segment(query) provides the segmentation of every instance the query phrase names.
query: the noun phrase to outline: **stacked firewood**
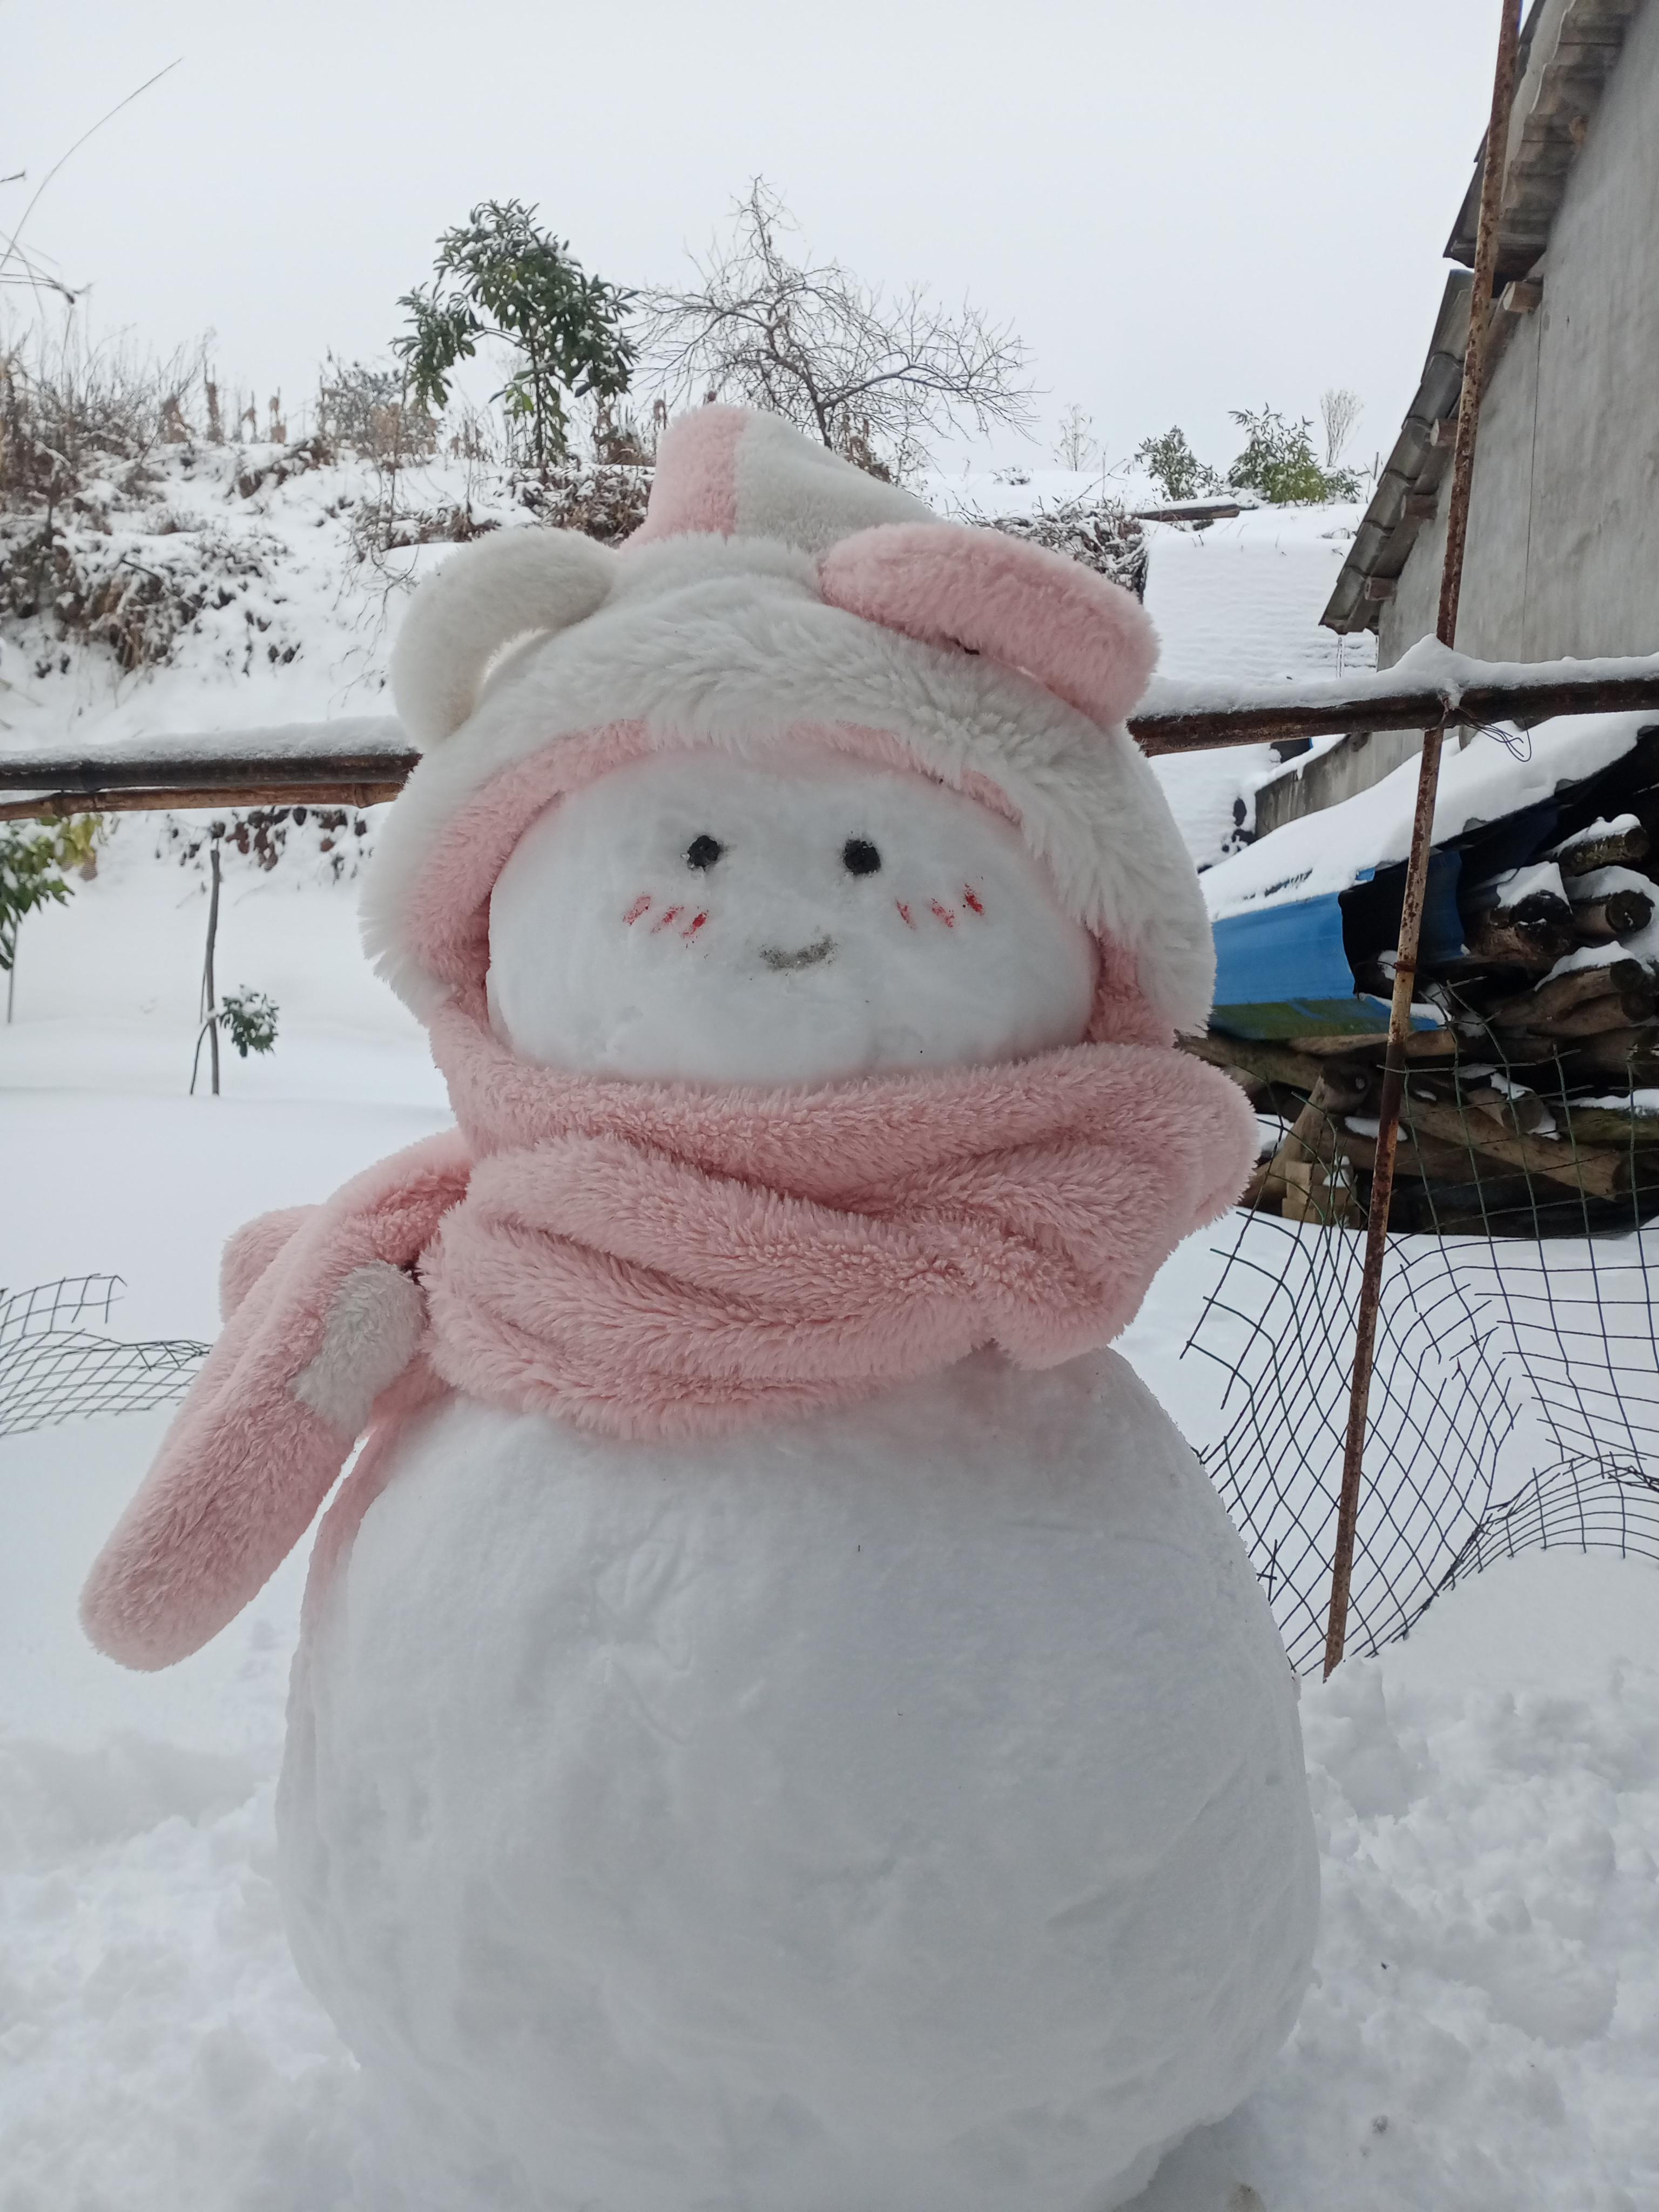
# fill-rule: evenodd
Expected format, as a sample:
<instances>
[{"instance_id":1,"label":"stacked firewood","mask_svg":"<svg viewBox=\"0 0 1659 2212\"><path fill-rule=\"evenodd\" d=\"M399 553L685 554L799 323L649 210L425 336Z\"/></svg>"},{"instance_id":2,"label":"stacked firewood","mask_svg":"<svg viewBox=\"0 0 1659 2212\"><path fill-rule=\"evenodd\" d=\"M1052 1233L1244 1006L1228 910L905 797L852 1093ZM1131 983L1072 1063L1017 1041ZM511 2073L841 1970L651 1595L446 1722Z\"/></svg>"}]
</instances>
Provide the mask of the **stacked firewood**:
<instances>
[{"instance_id":1,"label":"stacked firewood","mask_svg":"<svg viewBox=\"0 0 1659 2212\"><path fill-rule=\"evenodd\" d=\"M1650 830L1634 813L1593 820L1533 865L1462 890L1463 952L1419 969L1413 1004L1424 1026L1411 1036L1390 1225L1401 1231L1537 1236L1626 1231L1659 1208L1659 858ZM1288 1218L1358 1225L1364 1218L1375 1156L1385 1038L1376 1035L1252 1040L1212 1031L1189 1048L1244 1084L1272 1133L1245 1201ZM1360 983L1380 997L1392 991L1392 957L1383 953L1361 972Z\"/></svg>"}]
</instances>

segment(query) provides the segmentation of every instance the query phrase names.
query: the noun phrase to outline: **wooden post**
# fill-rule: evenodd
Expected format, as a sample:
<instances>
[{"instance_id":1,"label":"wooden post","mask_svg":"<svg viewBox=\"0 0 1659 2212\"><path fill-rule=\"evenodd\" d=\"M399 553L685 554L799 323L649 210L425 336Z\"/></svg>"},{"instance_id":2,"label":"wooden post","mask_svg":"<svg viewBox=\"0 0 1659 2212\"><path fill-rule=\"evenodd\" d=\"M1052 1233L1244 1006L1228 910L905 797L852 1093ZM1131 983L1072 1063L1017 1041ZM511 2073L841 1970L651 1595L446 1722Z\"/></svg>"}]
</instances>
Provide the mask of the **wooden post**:
<instances>
[{"instance_id":1,"label":"wooden post","mask_svg":"<svg viewBox=\"0 0 1659 2212\"><path fill-rule=\"evenodd\" d=\"M215 970L215 956L221 891L221 858L219 836L216 834L210 839L210 892L204 979L204 1017L209 1020L211 1092L216 1097L221 1092L220 1041Z\"/></svg>"},{"instance_id":2,"label":"wooden post","mask_svg":"<svg viewBox=\"0 0 1659 2212\"><path fill-rule=\"evenodd\" d=\"M1395 975L1357 1326L1323 1666L1327 1680L1340 1662L1345 1646L1377 1321L1414 989L1444 725L1425 733ZM1474 458L1501 213L1501 201L1518 40L1518 0L1500 0L1500 23L1491 112L1485 149L1470 319L1455 442L1437 637L1446 647L1454 646L1466 542Z\"/></svg>"},{"instance_id":3,"label":"wooden post","mask_svg":"<svg viewBox=\"0 0 1659 2212\"><path fill-rule=\"evenodd\" d=\"M218 1011L215 978L215 957L221 888L220 824L215 823L210 842L210 890L204 961L199 1009L202 1024L198 1032L190 1089L194 1096L203 1038L207 1037L210 1048L211 1094L216 1097L221 1093L221 1067Z\"/></svg>"}]
</instances>

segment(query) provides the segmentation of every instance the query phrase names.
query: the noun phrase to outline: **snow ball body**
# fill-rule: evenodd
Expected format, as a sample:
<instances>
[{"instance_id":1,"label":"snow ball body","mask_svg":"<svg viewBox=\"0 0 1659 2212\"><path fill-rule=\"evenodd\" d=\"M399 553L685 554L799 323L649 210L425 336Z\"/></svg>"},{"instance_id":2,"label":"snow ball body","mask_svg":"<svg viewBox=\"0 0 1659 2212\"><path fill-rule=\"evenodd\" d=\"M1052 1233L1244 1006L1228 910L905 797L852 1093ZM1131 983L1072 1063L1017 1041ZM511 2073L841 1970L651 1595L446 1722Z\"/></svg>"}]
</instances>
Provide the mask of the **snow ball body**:
<instances>
[{"instance_id":1,"label":"snow ball body","mask_svg":"<svg viewBox=\"0 0 1659 2212\"><path fill-rule=\"evenodd\" d=\"M1106 1352L1037 1373L988 1353L849 1408L697 1445L623 1443L457 1398L410 1423L346 1553L313 1589L279 1806L284 1900L301 1970L399 2110L416 2203L576 2212L1100 2212L1138 2190L1164 2147L1247 2095L1289 2032L1311 1957L1317 1882L1291 1677L1247 1557L1192 1452L1121 1359ZM507 865L491 906L490 1018L523 1059L633 1078L783 1083L1015 1057L1082 1036L1093 994L1093 945L1063 911L1010 824L939 786L846 759L748 762L706 755L621 769L544 817Z\"/></svg>"},{"instance_id":2,"label":"snow ball body","mask_svg":"<svg viewBox=\"0 0 1659 2212\"><path fill-rule=\"evenodd\" d=\"M1201 1468L1125 1362L1108 1352L1034 1375L988 1355L835 1416L703 1446L622 1446L465 1402L425 1417L337 1573L296 1676L282 1808L289 1924L302 1970L362 2057L398 2096L430 2201L630 2212L1097 2212L1137 2191L1170 2140L1230 2111L1255 2086L1291 2025L1308 1975L1316 1880L1291 1677L1249 1562Z\"/></svg>"}]
</instances>

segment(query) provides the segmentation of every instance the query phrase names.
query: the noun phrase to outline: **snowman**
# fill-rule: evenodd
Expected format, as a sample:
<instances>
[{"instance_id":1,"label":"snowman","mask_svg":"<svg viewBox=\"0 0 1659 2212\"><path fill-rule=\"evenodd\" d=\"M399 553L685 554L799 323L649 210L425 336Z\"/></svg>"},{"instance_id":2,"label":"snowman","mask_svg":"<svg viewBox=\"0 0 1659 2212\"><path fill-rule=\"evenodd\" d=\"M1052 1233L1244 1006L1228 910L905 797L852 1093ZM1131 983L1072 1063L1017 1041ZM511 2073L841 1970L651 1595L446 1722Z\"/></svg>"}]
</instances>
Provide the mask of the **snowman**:
<instances>
[{"instance_id":1,"label":"snowman","mask_svg":"<svg viewBox=\"0 0 1659 2212\"><path fill-rule=\"evenodd\" d=\"M410 2203L633 2212L1103 2212L1136 2193L1176 2138L1229 2112L1261 2080L1293 2021L1310 1970L1317 1881L1291 1675L1245 1553L1190 1449L1111 1343L1173 1246L1234 1198L1255 1149L1251 1114L1228 1079L1171 1048L1206 1018L1213 956L1194 878L1153 776L1123 726L1156 653L1139 605L1074 564L994 533L953 526L758 413L708 406L667 434L644 526L618 551L560 532L507 531L456 554L414 597L393 663L398 707L424 757L388 819L365 899L369 947L428 1030L457 1128L232 1240L222 1269L226 1328L87 1589L89 1633L128 1665L170 1664L228 1621L296 1540L362 1438L314 1543L278 1806L281 1883L295 1958L396 2119Z\"/></svg>"}]
</instances>

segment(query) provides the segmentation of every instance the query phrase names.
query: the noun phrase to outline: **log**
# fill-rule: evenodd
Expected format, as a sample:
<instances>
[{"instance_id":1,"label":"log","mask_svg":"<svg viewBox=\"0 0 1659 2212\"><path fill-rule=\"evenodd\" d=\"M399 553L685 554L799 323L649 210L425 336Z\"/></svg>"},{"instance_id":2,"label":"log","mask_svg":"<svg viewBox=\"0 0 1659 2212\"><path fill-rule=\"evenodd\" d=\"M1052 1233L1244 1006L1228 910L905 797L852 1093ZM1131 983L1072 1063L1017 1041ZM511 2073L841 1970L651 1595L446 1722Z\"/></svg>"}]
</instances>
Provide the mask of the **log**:
<instances>
[{"instance_id":1,"label":"log","mask_svg":"<svg viewBox=\"0 0 1659 2212\"><path fill-rule=\"evenodd\" d=\"M1468 1182L1470 1176L1470 1158L1468 1152L1402 1127L1396 1152L1395 1175L1428 1182ZM1376 1139L1346 1127L1345 1124L1337 1133L1344 1156L1357 1168L1367 1173L1375 1172Z\"/></svg>"},{"instance_id":2,"label":"log","mask_svg":"<svg viewBox=\"0 0 1659 2212\"><path fill-rule=\"evenodd\" d=\"M1299 1037L1291 1041L1294 1051L1322 1059L1364 1054L1374 1055L1379 1061L1389 1044L1386 1032L1378 1031L1333 1036L1320 1036ZM1409 1061L1454 1060L1467 1046L1460 1042L1457 1032L1449 1026L1440 1029L1410 1032L1405 1042L1405 1054Z\"/></svg>"},{"instance_id":3,"label":"log","mask_svg":"<svg viewBox=\"0 0 1659 2212\"><path fill-rule=\"evenodd\" d=\"M254 806L332 804L362 808L396 799L404 785L402 780L345 781L324 777L280 781L238 781L220 784L185 784L167 788L92 788L38 794L24 800L0 800L0 821L62 819L85 813L242 809Z\"/></svg>"},{"instance_id":4,"label":"log","mask_svg":"<svg viewBox=\"0 0 1659 2212\"><path fill-rule=\"evenodd\" d=\"M316 749L283 748L255 735L239 750L236 738L157 740L151 752L138 740L76 760L58 753L0 752L0 788L80 796L83 808L89 797L125 791L171 794L183 789L212 790L215 804L229 803L227 793L255 786L389 783L399 787L421 757L390 718L378 718L367 724L368 734L355 745L328 740L331 725L301 726L308 740L314 729ZM345 726L362 732L366 725L360 720ZM223 744L217 753L203 750L210 742ZM171 750L189 744L189 751Z\"/></svg>"},{"instance_id":5,"label":"log","mask_svg":"<svg viewBox=\"0 0 1659 2212\"><path fill-rule=\"evenodd\" d=\"M1488 1011L1488 1025L1499 1030L1538 1029L1597 999L1641 989L1651 981L1646 964L1632 957L1607 963L1576 968L1540 984L1534 990L1501 1000Z\"/></svg>"},{"instance_id":6,"label":"log","mask_svg":"<svg viewBox=\"0 0 1659 2212\"><path fill-rule=\"evenodd\" d=\"M1390 1221L1395 1233L1413 1233L1443 1238L1459 1236L1530 1240L1557 1236L1578 1237L1613 1225L1597 1214L1618 1201L1597 1200L1563 1187L1552 1186L1547 1190L1522 1181L1490 1182L1483 1179L1476 1190L1467 1194L1425 1185L1418 1214L1414 1215L1409 1200ZM1619 1227L1633 1226L1634 1212L1621 1212Z\"/></svg>"},{"instance_id":7,"label":"log","mask_svg":"<svg viewBox=\"0 0 1659 2212\"><path fill-rule=\"evenodd\" d=\"M1569 1127L1573 1141L1581 1145L1621 1147L1659 1148L1659 1113L1575 1105L1554 1109L1557 1122Z\"/></svg>"},{"instance_id":8,"label":"log","mask_svg":"<svg viewBox=\"0 0 1659 2212\"><path fill-rule=\"evenodd\" d=\"M1468 957L1495 964L1513 965L1542 975L1577 946L1570 903L1551 892L1540 890L1510 906L1492 905L1464 925Z\"/></svg>"},{"instance_id":9,"label":"log","mask_svg":"<svg viewBox=\"0 0 1659 2212\"><path fill-rule=\"evenodd\" d=\"M1571 1047L1563 1040L1524 1030L1489 1032L1486 1048L1468 1046L1469 1056L1475 1060L1491 1060L1505 1070L1534 1070L1540 1066L1557 1062Z\"/></svg>"},{"instance_id":10,"label":"log","mask_svg":"<svg viewBox=\"0 0 1659 2212\"><path fill-rule=\"evenodd\" d=\"M1266 1041L1237 1039L1212 1030L1203 1035L1184 1036L1178 1040L1180 1048L1211 1065L1264 1082L1286 1085L1305 1095L1310 1094L1322 1073L1318 1061L1305 1057L1285 1046Z\"/></svg>"},{"instance_id":11,"label":"log","mask_svg":"<svg viewBox=\"0 0 1659 2212\"><path fill-rule=\"evenodd\" d=\"M1267 1204L1277 1197L1283 1218L1349 1224L1353 1216L1352 1181L1333 1173L1340 1158L1334 1097L1322 1079L1276 1151L1259 1186L1255 1203Z\"/></svg>"},{"instance_id":12,"label":"log","mask_svg":"<svg viewBox=\"0 0 1659 2212\"><path fill-rule=\"evenodd\" d=\"M1133 511L1131 518L1137 520L1176 523L1206 523L1223 519L1237 519L1243 511L1237 501L1218 499L1212 501L1197 501Z\"/></svg>"},{"instance_id":13,"label":"log","mask_svg":"<svg viewBox=\"0 0 1659 2212\"><path fill-rule=\"evenodd\" d=\"M1515 1096L1487 1085L1465 1090L1451 1100L1431 1097L1429 1103L1456 1104L1486 1115L1508 1134L1529 1135L1552 1131L1559 1127L1559 1112L1537 1092L1528 1091ZM1413 1096L1419 1095L1413 1085Z\"/></svg>"},{"instance_id":14,"label":"log","mask_svg":"<svg viewBox=\"0 0 1659 2212\"><path fill-rule=\"evenodd\" d=\"M1607 943L1647 927L1654 915L1653 896L1631 890L1620 890L1597 900L1572 903L1573 926L1582 943Z\"/></svg>"},{"instance_id":15,"label":"log","mask_svg":"<svg viewBox=\"0 0 1659 2212\"><path fill-rule=\"evenodd\" d=\"M1657 1003L1653 988L1645 985L1589 1000L1564 1014L1533 1024L1536 1030L1545 1036L1565 1039L1589 1036L1644 1024L1652 1018Z\"/></svg>"},{"instance_id":16,"label":"log","mask_svg":"<svg viewBox=\"0 0 1659 2212\"><path fill-rule=\"evenodd\" d=\"M1581 1066L1619 1075L1629 1074L1638 1085L1659 1082L1659 1027L1650 1026L1607 1030L1578 1042L1574 1056Z\"/></svg>"},{"instance_id":17,"label":"log","mask_svg":"<svg viewBox=\"0 0 1659 2212\"><path fill-rule=\"evenodd\" d=\"M1633 817L1626 827L1615 826L1599 834L1586 834L1565 843L1553 854L1564 878L1589 873L1607 866L1630 866L1647 857L1651 848L1647 830Z\"/></svg>"},{"instance_id":18,"label":"log","mask_svg":"<svg viewBox=\"0 0 1659 2212\"><path fill-rule=\"evenodd\" d=\"M1414 1132L1421 1131L1454 1146L1461 1142L1475 1152L1598 1196L1613 1196L1628 1184L1627 1161L1615 1151L1577 1151L1566 1141L1505 1134L1482 1115L1449 1106L1437 1106L1407 1097L1402 1107L1403 1118ZM1468 1179L1469 1165L1466 1154L1462 1175Z\"/></svg>"}]
</instances>

